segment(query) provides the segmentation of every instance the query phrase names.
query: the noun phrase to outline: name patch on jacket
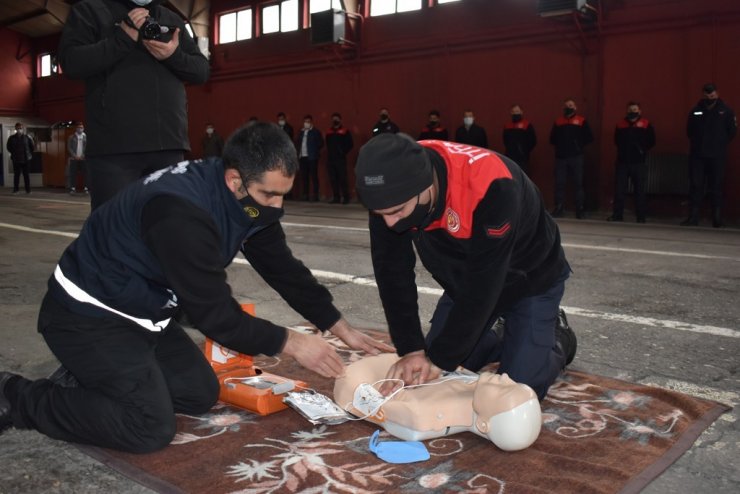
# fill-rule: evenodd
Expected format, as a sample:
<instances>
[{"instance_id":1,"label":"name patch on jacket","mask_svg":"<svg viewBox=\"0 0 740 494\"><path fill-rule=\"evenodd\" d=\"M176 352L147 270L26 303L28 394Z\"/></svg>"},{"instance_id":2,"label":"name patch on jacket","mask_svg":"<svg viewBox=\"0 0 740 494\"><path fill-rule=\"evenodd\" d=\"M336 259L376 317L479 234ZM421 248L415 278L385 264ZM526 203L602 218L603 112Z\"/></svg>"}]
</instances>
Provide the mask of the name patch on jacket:
<instances>
[{"instance_id":1,"label":"name patch on jacket","mask_svg":"<svg viewBox=\"0 0 740 494\"><path fill-rule=\"evenodd\" d=\"M486 235L490 238L503 238L508 233L511 228L510 222L507 222L502 225L496 227L486 226Z\"/></svg>"}]
</instances>

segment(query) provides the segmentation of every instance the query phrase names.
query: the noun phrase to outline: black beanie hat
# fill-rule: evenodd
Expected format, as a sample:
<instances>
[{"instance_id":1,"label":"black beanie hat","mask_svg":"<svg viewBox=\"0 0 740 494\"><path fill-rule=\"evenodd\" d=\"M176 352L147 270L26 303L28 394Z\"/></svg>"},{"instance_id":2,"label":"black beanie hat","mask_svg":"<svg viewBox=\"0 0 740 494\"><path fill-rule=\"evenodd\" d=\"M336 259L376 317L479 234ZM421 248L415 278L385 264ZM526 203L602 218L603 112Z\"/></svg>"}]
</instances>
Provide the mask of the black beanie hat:
<instances>
[{"instance_id":1,"label":"black beanie hat","mask_svg":"<svg viewBox=\"0 0 740 494\"><path fill-rule=\"evenodd\" d=\"M360 149L355 171L356 177L356 191L362 203L370 210L385 209L402 204L432 185L433 181L432 166L424 148L406 134L383 133L373 138Z\"/></svg>"}]
</instances>

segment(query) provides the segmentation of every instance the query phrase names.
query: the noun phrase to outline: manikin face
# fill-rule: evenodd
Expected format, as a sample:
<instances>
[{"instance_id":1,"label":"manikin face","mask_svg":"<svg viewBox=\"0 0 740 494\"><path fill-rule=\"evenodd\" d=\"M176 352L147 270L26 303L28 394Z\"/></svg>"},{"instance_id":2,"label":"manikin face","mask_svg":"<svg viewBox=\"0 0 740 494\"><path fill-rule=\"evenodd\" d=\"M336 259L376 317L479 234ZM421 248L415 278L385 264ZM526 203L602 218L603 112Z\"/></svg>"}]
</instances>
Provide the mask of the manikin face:
<instances>
[{"instance_id":1,"label":"manikin face","mask_svg":"<svg viewBox=\"0 0 740 494\"><path fill-rule=\"evenodd\" d=\"M639 106L637 105L631 105L627 107L627 113L633 113L637 114L638 117L638 119L641 114L641 110Z\"/></svg>"}]
</instances>

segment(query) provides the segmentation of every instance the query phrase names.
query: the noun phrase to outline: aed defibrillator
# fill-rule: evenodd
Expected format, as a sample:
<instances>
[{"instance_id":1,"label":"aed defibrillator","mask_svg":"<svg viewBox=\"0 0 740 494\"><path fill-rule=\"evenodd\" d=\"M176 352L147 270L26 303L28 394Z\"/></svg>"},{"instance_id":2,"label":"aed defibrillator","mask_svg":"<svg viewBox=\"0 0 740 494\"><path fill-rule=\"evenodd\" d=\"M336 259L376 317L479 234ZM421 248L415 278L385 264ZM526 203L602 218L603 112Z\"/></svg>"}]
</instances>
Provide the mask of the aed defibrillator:
<instances>
[{"instance_id":1,"label":"aed defibrillator","mask_svg":"<svg viewBox=\"0 0 740 494\"><path fill-rule=\"evenodd\" d=\"M289 407L282 401L287 393L297 388L302 389L309 388L305 382L268 373L255 366L253 357L229 349L206 337L205 354L217 377L220 385L219 400L248 410L263 416L280 411ZM254 304L241 304L242 310L255 316Z\"/></svg>"}]
</instances>

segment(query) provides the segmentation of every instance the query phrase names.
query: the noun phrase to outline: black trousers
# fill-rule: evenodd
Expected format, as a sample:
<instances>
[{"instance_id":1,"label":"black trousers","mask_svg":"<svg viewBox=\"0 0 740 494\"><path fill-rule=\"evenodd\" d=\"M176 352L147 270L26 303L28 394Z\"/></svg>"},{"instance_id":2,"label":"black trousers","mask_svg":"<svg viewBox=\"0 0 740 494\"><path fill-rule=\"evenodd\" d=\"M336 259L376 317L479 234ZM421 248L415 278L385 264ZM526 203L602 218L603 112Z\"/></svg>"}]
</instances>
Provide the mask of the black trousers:
<instances>
[{"instance_id":1,"label":"black trousers","mask_svg":"<svg viewBox=\"0 0 740 494\"><path fill-rule=\"evenodd\" d=\"M555 201L556 207L562 207L565 201L567 180L568 175L570 174L574 183L576 194L576 209L583 212L584 206L584 199L585 197L583 185L583 155L567 158L556 158L555 163Z\"/></svg>"},{"instance_id":2,"label":"black trousers","mask_svg":"<svg viewBox=\"0 0 740 494\"><path fill-rule=\"evenodd\" d=\"M647 178L647 165L644 163L617 163L615 174L615 191L613 207L613 218L622 218L625 204L625 199L630 178L632 181L634 191L636 219L644 220L646 216L647 203L645 190Z\"/></svg>"},{"instance_id":3,"label":"black trousers","mask_svg":"<svg viewBox=\"0 0 740 494\"><path fill-rule=\"evenodd\" d=\"M319 198L318 160L313 160L303 156L299 161L300 170L302 182L302 199L307 200L310 198L316 200L320 199ZM311 189L312 195L309 194L309 185L312 185Z\"/></svg>"},{"instance_id":4,"label":"black trousers","mask_svg":"<svg viewBox=\"0 0 740 494\"><path fill-rule=\"evenodd\" d=\"M65 388L45 379L33 381L21 380L16 388L16 399L12 409L15 427L35 429L53 438L136 453L151 452L167 446L175 434L175 413L200 414L207 412L217 401L219 386L215 375L202 352L174 320L162 333L151 332L123 319L98 319L73 314L47 295L41 305L38 328L55 356L79 381L80 387Z\"/></svg>"},{"instance_id":5,"label":"black trousers","mask_svg":"<svg viewBox=\"0 0 740 494\"><path fill-rule=\"evenodd\" d=\"M544 398L549 388L565 366L566 357L556 345L555 331L559 308L564 292L565 282L570 274L570 267L566 266L558 279L547 291L541 294L522 298L503 314L505 321L505 334L502 342L494 331L490 330L498 318L498 314L493 314L484 327L480 338L468 357L460 364L466 368L476 372L489 362L501 362L497 373L506 373L517 382L527 384L536 392L540 401ZM428 346L437 337L443 328L454 305L452 298L444 292L438 302L431 321L431 327L426 339Z\"/></svg>"},{"instance_id":6,"label":"black trousers","mask_svg":"<svg viewBox=\"0 0 740 494\"><path fill-rule=\"evenodd\" d=\"M333 199L338 200L342 199L349 200L349 191L347 177L347 165L346 158L341 158L339 159L331 159L327 161L328 172L333 193Z\"/></svg>"},{"instance_id":7,"label":"black trousers","mask_svg":"<svg viewBox=\"0 0 740 494\"><path fill-rule=\"evenodd\" d=\"M86 159L89 189L91 200L91 210L95 209L111 198L127 185L155 171L175 164L183 160L183 150L168 150L155 152L139 153L133 153L88 157Z\"/></svg>"},{"instance_id":8,"label":"black trousers","mask_svg":"<svg viewBox=\"0 0 740 494\"><path fill-rule=\"evenodd\" d=\"M13 172L14 174L13 181L14 186L13 191L17 192L19 189L20 178L22 174L24 180L25 190L27 193L30 192L29 162L19 162L13 161Z\"/></svg>"},{"instance_id":9,"label":"black trousers","mask_svg":"<svg viewBox=\"0 0 740 494\"><path fill-rule=\"evenodd\" d=\"M84 187L88 189L87 175L86 173L85 160L80 160L68 159L68 187L71 191L76 189L77 179L78 172L82 174Z\"/></svg>"},{"instance_id":10,"label":"black trousers","mask_svg":"<svg viewBox=\"0 0 740 494\"><path fill-rule=\"evenodd\" d=\"M689 163L689 173L690 187L689 187L691 215L698 214L704 197L704 187L706 181L706 189L710 199L710 203L713 210L719 210L722 206L722 191L724 176L726 157L706 158L691 156Z\"/></svg>"}]
</instances>

